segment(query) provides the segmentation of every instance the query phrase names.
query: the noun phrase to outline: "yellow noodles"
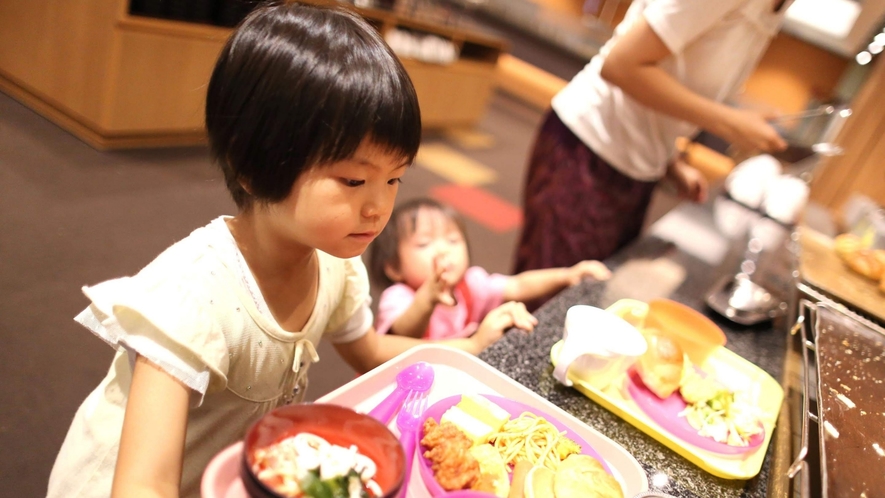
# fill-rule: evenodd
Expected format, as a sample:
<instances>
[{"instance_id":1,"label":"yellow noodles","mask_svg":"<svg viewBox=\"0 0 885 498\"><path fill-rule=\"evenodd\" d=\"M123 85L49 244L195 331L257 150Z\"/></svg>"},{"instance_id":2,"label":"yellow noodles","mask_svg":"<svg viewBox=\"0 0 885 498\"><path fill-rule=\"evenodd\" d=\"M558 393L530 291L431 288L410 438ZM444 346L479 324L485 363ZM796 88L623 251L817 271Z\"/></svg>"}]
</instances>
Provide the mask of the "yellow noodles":
<instances>
[{"instance_id":1,"label":"yellow noodles","mask_svg":"<svg viewBox=\"0 0 885 498\"><path fill-rule=\"evenodd\" d=\"M561 462L555 446L566 432L559 432L549 421L530 412L523 412L520 416L505 423L501 430L491 437L492 443L501 455L506 464L513 465L520 460L526 460L535 465L543 466L555 471Z\"/></svg>"}]
</instances>

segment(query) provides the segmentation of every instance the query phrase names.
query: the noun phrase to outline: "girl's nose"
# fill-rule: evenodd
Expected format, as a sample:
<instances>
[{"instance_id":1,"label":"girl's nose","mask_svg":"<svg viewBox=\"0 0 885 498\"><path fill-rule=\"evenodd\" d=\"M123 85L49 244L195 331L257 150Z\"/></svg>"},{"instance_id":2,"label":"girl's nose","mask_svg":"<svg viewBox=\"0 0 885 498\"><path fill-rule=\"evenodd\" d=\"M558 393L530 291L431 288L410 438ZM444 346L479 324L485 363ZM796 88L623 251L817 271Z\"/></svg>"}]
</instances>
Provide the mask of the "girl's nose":
<instances>
[{"instance_id":1,"label":"girl's nose","mask_svg":"<svg viewBox=\"0 0 885 498\"><path fill-rule=\"evenodd\" d=\"M385 219L390 216L394 206L396 197L396 191L391 189L385 184L386 188L378 192L375 192L366 199L363 205L362 214L364 217L373 219L378 218Z\"/></svg>"},{"instance_id":2,"label":"girl's nose","mask_svg":"<svg viewBox=\"0 0 885 498\"><path fill-rule=\"evenodd\" d=\"M371 200L365 203L364 203L362 208L361 213L364 218L374 218L378 216L379 212L378 204Z\"/></svg>"}]
</instances>

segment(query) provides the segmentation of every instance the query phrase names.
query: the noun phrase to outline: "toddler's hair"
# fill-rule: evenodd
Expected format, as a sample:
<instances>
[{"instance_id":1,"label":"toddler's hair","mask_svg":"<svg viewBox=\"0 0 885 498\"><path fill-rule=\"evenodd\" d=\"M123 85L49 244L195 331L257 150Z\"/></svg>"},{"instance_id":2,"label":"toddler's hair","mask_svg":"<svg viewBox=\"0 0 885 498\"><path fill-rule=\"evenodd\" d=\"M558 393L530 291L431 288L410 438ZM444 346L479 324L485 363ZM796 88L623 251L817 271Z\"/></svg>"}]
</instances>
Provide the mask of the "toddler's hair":
<instances>
[{"instance_id":1,"label":"toddler's hair","mask_svg":"<svg viewBox=\"0 0 885 498\"><path fill-rule=\"evenodd\" d=\"M390 153L401 154L409 163L413 160L420 143L421 123L417 95L406 71L375 29L357 15L342 8L290 4L264 6L252 12L234 32L222 50L208 85L206 104L206 123L212 155L223 171L228 189L240 210L249 210L255 202L272 203L285 200L299 176L310 167L348 159L367 138Z\"/></svg>"},{"instance_id":2,"label":"toddler's hair","mask_svg":"<svg viewBox=\"0 0 885 498\"><path fill-rule=\"evenodd\" d=\"M372 243L369 258L369 268L370 275L374 282L385 288L395 283L385 274L385 266L389 265L399 270L401 263L398 250L399 243L405 238L413 234L416 229L417 219L419 211L423 209L439 212L457 225L463 236L469 252L469 243L463 219L452 207L441 203L431 198L419 197L404 202L395 207L388 223L384 229Z\"/></svg>"}]
</instances>

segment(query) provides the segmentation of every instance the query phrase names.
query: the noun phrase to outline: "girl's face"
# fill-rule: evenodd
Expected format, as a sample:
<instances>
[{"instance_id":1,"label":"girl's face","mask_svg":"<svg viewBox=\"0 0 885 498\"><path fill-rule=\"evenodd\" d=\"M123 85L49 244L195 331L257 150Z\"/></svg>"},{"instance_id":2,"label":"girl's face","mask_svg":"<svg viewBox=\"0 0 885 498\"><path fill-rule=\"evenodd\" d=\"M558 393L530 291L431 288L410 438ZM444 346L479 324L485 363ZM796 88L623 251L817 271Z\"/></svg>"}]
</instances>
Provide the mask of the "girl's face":
<instances>
[{"instance_id":1,"label":"girl's face","mask_svg":"<svg viewBox=\"0 0 885 498\"><path fill-rule=\"evenodd\" d=\"M288 197L282 201L266 208L268 224L273 227L273 231L290 240L310 248L314 248L340 258L349 258L361 255L385 226L391 214L401 178L408 165L401 156L392 154L366 140L357 150L352 158L330 164L313 167L303 173L296 181Z\"/></svg>"},{"instance_id":2,"label":"girl's face","mask_svg":"<svg viewBox=\"0 0 885 498\"><path fill-rule=\"evenodd\" d=\"M414 232L401 240L398 246L400 266L396 280L404 283L415 289L419 288L425 281L433 275L434 267L434 258L445 271L442 278L451 283L457 283L462 279L468 267L469 261L466 239L455 221L436 209L422 207L417 212Z\"/></svg>"}]
</instances>

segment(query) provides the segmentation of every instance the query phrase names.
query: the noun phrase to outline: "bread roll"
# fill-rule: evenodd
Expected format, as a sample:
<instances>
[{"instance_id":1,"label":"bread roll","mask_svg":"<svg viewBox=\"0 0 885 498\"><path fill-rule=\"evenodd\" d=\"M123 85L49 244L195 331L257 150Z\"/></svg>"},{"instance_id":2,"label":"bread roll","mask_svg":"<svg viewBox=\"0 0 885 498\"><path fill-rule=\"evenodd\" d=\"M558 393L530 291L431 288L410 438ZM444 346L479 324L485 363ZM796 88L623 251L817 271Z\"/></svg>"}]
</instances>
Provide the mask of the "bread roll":
<instances>
[{"instance_id":1,"label":"bread roll","mask_svg":"<svg viewBox=\"0 0 885 498\"><path fill-rule=\"evenodd\" d=\"M526 476L524 484L524 492L525 498L550 498L554 496L554 472L546 467L540 466L534 466L529 471Z\"/></svg>"},{"instance_id":2,"label":"bread roll","mask_svg":"<svg viewBox=\"0 0 885 498\"><path fill-rule=\"evenodd\" d=\"M572 455L562 462L555 474L553 482L554 498L623 498L623 493L619 483L614 477L607 473L599 461L587 455Z\"/></svg>"},{"instance_id":3,"label":"bread roll","mask_svg":"<svg viewBox=\"0 0 885 498\"><path fill-rule=\"evenodd\" d=\"M636 370L646 387L663 400L668 397L678 389L682 378L685 361L684 353L680 347L673 339L654 333L648 333L646 337L648 344L648 350L636 361Z\"/></svg>"}]
</instances>

